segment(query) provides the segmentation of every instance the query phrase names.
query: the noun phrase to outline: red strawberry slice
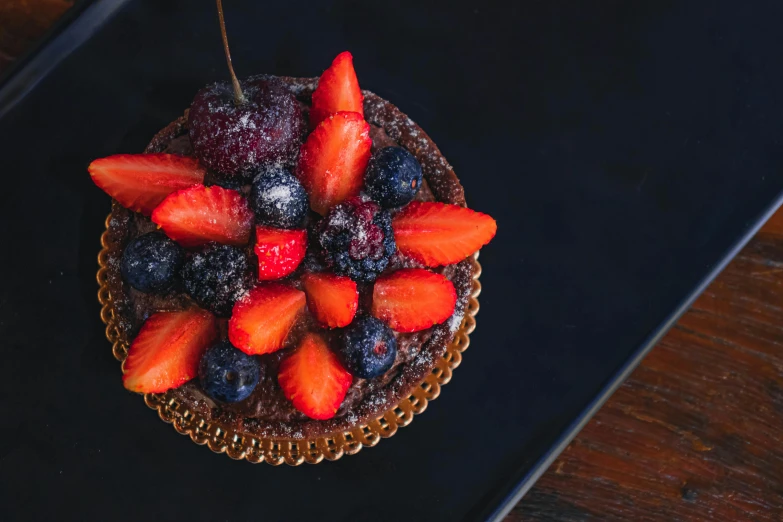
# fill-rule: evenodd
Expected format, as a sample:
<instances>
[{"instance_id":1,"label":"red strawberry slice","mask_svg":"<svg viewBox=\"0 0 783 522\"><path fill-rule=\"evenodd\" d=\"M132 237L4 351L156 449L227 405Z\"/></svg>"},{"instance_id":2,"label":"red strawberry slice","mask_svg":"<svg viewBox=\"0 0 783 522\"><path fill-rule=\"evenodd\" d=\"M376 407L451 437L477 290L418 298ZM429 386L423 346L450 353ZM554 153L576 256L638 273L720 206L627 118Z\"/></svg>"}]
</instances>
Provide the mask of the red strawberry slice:
<instances>
[{"instance_id":1,"label":"red strawberry slice","mask_svg":"<svg viewBox=\"0 0 783 522\"><path fill-rule=\"evenodd\" d=\"M195 247L211 242L240 246L248 243L254 217L246 199L237 191L215 186L206 187L201 184L190 188L173 193L164 199L154 210L151 217L152 221L160 226L167 235L185 247Z\"/></svg>"},{"instance_id":2,"label":"red strawberry slice","mask_svg":"<svg viewBox=\"0 0 783 522\"><path fill-rule=\"evenodd\" d=\"M307 298L307 302L309 310L319 322L331 328L347 326L354 319L358 306L358 293L356 283L348 277L327 273L308 273L303 276L302 280Z\"/></svg>"},{"instance_id":3,"label":"red strawberry slice","mask_svg":"<svg viewBox=\"0 0 783 522\"><path fill-rule=\"evenodd\" d=\"M352 376L343 367L331 351L322 337L311 332L302 341L297 349L289 356L281 362L278 375L278 381L286 398L291 401L296 409L313 419L324 420L332 418L345 398L346 393L352 382Z\"/></svg>"},{"instance_id":4,"label":"red strawberry slice","mask_svg":"<svg viewBox=\"0 0 783 522\"><path fill-rule=\"evenodd\" d=\"M312 107L310 113L310 119L311 127L315 128L318 124L330 115L342 111L356 112L363 116L363 97L353 65L353 59L351 53L346 51L336 57L329 68L324 71L312 96Z\"/></svg>"},{"instance_id":5,"label":"red strawberry slice","mask_svg":"<svg viewBox=\"0 0 783 522\"><path fill-rule=\"evenodd\" d=\"M394 216L392 225L397 246L401 253L420 262L429 267L435 267L459 262L477 251L495 236L497 228L495 220L488 215L455 205L433 202L418 202L414 201Z\"/></svg>"},{"instance_id":6,"label":"red strawberry slice","mask_svg":"<svg viewBox=\"0 0 783 522\"><path fill-rule=\"evenodd\" d=\"M152 154L119 154L95 160L87 167L94 183L126 208L149 215L162 200L171 193L203 182L206 170L194 158L162 153Z\"/></svg>"},{"instance_id":7,"label":"red strawberry slice","mask_svg":"<svg viewBox=\"0 0 783 522\"><path fill-rule=\"evenodd\" d=\"M262 226L257 226L255 251L259 264L258 279L262 281L278 279L286 276L295 271L305 256L307 245L307 235L306 230L285 230Z\"/></svg>"},{"instance_id":8,"label":"red strawberry slice","mask_svg":"<svg viewBox=\"0 0 783 522\"><path fill-rule=\"evenodd\" d=\"M123 384L129 390L141 393L161 393L181 385L197 376L200 358L217 336L216 320L209 312L196 308L183 311L171 312L158 312L149 317L132 343L123 366Z\"/></svg>"},{"instance_id":9,"label":"red strawberry slice","mask_svg":"<svg viewBox=\"0 0 783 522\"><path fill-rule=\"evenodd\" d=\"M322 121L308 137L301 149L297 173L300 180L308 193L312 209L322 215L326 214L331 207L359 193L363 184L364 173L369 160L372 141L369 135L369 124L364 121L361 114L353 112L338 112Z\"/></svg>"},{"instance_id":10,"label":"red strawberry slice","mask_svg":"<svg viewBox=\"0 0 783 522\"><path fill-rule=\"evenodd\" d=\"M384 321L394 330L400 332L413 332L423 330L448 319L454 312L457 297L453 284L445 276L422 269L413 268L411 269L402 269L380 278L375 282L373 292L372 315Z\"/></svg>"},{"instance_id":11,"label":"red strawberry slice","mask_svg":"<svg viewBox=\"0 0 783 522\"><path fill-rule=\"evenodd\" d=\"M259 355L273 352L282 348L288 334L295 324L300 313L305 308L306 300L304 292L291 287L276 283L269 283L255 288L235 303L228 327L229 340L236 347L249 355Z\"/></svg>"}]
</instances>

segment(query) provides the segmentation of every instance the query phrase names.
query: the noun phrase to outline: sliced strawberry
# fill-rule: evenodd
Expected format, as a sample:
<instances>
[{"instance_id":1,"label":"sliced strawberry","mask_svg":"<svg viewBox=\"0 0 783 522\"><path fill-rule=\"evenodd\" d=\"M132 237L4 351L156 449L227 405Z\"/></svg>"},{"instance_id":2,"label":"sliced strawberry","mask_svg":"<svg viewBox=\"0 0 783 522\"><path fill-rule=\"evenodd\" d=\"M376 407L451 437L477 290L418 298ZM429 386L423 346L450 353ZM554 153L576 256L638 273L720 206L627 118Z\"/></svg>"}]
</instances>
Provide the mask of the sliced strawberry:
<instances>
[{"instance_id":1,"label":"sliced strawberry","mask_svg":"<svg viewBox=\"0 0 783 522\"><path fill-rule=\"evenodd\" d=\"M394 330L400 332L413 332L423 330L448 319L454 312L456 301L456 292L452 283L445 276L422 269L413 268L411 269L402 269L377 279L373 291L372 315L384 321Z\"/></svg>"},{"instance_id":2,"label":"sliced strawberry","mask_svg":"<svg viewBox=\"0 0 783 522\"><path fill-rule=\"evenodd\" d=\"M331 207L359 193L363 184L364 173L369 160L372 141L369 135L369 124L364 121L361 114L353 112L338 112L322 121L308 137L301 149L297 173L299 178L309 195L311 208L323 216Z\"/></svg>"},{"instance_id":3,"label":"sliced strawberry","mask_svg":"<svg viewBox=\"0 0 783 522\"><path fill-rule=\"evenodd\" d=\"M288 230L272 228L258 225L256 229L256 239L255 252L258 258L259 267L258 274L258 279L262 281L278 279L287 276L295 270L304 258L307 246L307 235L306 230Z\"/></svg>"},{"instance_id":4,"label":"sliced strawberry","mask_svg":"<svg viewBox=\"0 0 783 522\"><path fill-rule=\"evenodd\" d=\"M433 202L420 202L414 201L394 216L392 223L396 244L401 253L414 259L429 267L433 267L457 263L474 253L489 242L496 234L497 225L494 219L488 215L455 205Z\"/></svg>"},{"instance_id":5,"label":"sliced strawberry","mask_svg":"<svg viewBox=\"0 0 783 522\"><path fill-rule=\"evenodd\" d=\"M312 107L310 113L311 127L315 128L318 124L330 115L342 111L356 112L363 116L363 97L353 65L353 59L351 53L346 51L336 57L329 68L324 71L312 96Z\"/></svg>"},{"instance_id":6,"label":"sliced strawberry","mask_svg":"<svg viewBox=\"0 0 783 522\"><path fill-rule=\"evenodd\" d=\"M348 277L327 273L308 273L303 276L302 280L307 297L307 302L309 310L319 322L329 327L344 327L351 323L356 313L358 306L358 293L356 283Z\"/></svg>"},{"instance_id":7,"label":"sliced strawberry","mask_svg":"<svg viewBox=\"0 0 783 522\"><path fill-rule=\"evenodd\" d=\"M216 320L209 312L196 308L183 311L171 312L158 312L149 317L132 343L123 367L124 372L123 379L124 386L131 391L142 393L161 393L181 385L197 376L200 358L217 336Z\"/></svg>"},{"instance_id":8,"label":"sliced strawberry","mask_svg":"<svg viewBox=\"0 0 783 522\"><path fill-rule=\"evenodd\" d=\"M281 362L278 375L278 381L286 398L291 401L296 409L313 419L324 420L332 418L345 398L346 393L352 382L352 376L343 368L335 354L331 351L322 336L310 332L302 341L296 350Z\"/></svg>"},{"instance_id":9,"label":"sliced strawberry","mask_svg":"<svg viewBox=\"0 0 783 522\"><path fill-rule=\"evenodd\" d=\"M300 313L305 308L306 300L304 292L291 287L276 283L269 283L255 288L235 303L229 323L229 339L233 345L249 355L259 355L273 352L282 348L288 334L295 324Z\"/></svg>"},{"instance_id":10,"label":"sliced strawberry","mask_svg":"<svg viewBox=\"0 0 783 522\"><path fill-rule=\"evenodd\" d=\"M94 183L126 208L149 215L162 200L171 193L203 182L206 171L194 158L162 153L152 154L119 154L95 160L87 167Z\"/></svg>"},{"instance_id":11,"label":"sliced strawberry","mask_svg":"<svg viewBox=\"0 0 783 522\"><path fill-rule=\"evenodd\" d=\"M153 211L151 219L162 228L167 235L185 247L195 247L211 242L240 246L248 243L254 217L246 199L237 191L215 186L198 185L173 193L164 199Z\"/></svg>"}]
</instances>

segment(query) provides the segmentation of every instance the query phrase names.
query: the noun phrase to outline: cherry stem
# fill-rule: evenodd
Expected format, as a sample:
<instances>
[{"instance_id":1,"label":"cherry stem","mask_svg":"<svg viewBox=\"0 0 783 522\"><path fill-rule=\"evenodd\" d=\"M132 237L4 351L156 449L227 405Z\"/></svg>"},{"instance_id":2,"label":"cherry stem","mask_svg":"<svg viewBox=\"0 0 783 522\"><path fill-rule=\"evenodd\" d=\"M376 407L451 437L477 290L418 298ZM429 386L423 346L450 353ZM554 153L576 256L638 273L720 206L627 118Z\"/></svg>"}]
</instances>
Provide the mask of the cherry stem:
<instances>
[{"instance_id":1,"label":"cherry stem","mask_svg":"<svg viewBox=\"0 0 783 522\"><path fill-rule=\"evenodd\" d=\"M241 105L245 103L246 99L241 89L239 81L234 71L228 43L222 4L222 0L216 0L223 45L232 82L234 93L234 100L236 105Z\"/></svg>"}]
</instances>

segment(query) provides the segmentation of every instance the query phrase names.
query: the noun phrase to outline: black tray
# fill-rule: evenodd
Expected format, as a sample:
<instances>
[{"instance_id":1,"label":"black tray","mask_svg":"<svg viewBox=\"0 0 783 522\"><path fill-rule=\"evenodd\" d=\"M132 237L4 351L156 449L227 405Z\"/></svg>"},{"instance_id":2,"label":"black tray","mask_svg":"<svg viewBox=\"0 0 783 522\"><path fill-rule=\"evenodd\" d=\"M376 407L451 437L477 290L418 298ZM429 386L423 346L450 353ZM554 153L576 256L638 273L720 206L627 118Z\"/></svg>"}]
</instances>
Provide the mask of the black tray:
<instances>
[{"instance_id":1,"label":"black tray","mask_svg":"<svg viewBox=\"0 0 783 522\"><path fill-rule=\"evenodd\" d=\"M326 3L226 1L227 20L237 72L317 76L339 50L352 50L362 86L396 103L432 136L463 180L471 207L491 213L499 223L498 237L483 252L481 310L469 352L440 398L395 437L340 461L292 468L233 462L181 438L120 384L119 368L104 337L96 296L96 252L110 200L91 183L85 169L91 159L117 152L139 152L158 129L181 114L202 84L227 77L212 1L104 0L92 3L9 78L0 91L2 266L0 330L3 376L0 380L0 484L3 518L110 520L497 520L514 504L686 307L779 204L783 183L783 69L781 63L783 3L763 0L747 6L732 1L630 2L621 1L406 4L363 2Z\"/></svg>"}]
</instances>

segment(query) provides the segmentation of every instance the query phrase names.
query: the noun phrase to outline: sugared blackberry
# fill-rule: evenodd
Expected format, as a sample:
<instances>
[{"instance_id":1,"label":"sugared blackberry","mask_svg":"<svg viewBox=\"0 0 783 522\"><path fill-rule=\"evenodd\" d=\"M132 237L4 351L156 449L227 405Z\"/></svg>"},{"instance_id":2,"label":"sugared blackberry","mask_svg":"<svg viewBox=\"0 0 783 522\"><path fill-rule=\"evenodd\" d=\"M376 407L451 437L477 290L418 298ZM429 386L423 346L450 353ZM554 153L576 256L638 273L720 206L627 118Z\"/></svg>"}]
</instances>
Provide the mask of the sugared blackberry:
<instances>
[{"instance_id":1,"label":"sugared blackberry","mask_svg":"<svg viewBox=\"0 0 783 522\"><path fill-rule=\"evenodd\" d=\"M160 232L152 232L137 237L130 241L124 251L121 262L121 272L123 277L128 284L139 291L150 293L158 293L168 290L172 285L184 259L184 252L178 244Z\"/></svg>"},{"instance_id":2,"label":"sugared blackberry","mask_svg":"<svg viewBox=\"0 0 783 522\"><path fill-rule=\"evenodd\" d=\"M381 375L388 371L395 361L397 350L397 343L393 331L381 321L373 317L358 317L343 332L341 345L338 354L345 367L353 376L368 379Z\"/></svg>"},{"instance_id":3,"label":"sugared blackberry","mask_svg":"<svg viewBox=\"0 0 783 522\"><path fill-rule=\"evenodd\" d=\"M226 317L230 315L234 303L246 290L250 282L250 277L246 255L242 249L226 245L210 245L201 252L194 254L185 264L181 270L181 274L186 291L201 307L211 311L218 316Z\"/></svg>"},{"instance_id":4,"label":"sugared blackberry","mask_svg":"<svg viewBox=\"0 0 783 522\"><path fill-rule=\"evenodd\" d=\"M396 250L389 212L380 208L375 202L353 198L334 207L318 225L318 240L325 263L336 273L348 276L359 282L372 282L387 266L390 258Z\"/></svg>"},{"instance_id":5,"label":"sugared blackberry","mask_svg":"<svg viewBox=\"0 0 783 522\"><path fill-rule=\"evenodd\" d=\"M365 174L365 186L369 195L383 207L390 208L402 206L411 202L419 190L422 183L423 174L421 166L414 156L404 148L398 147L386 147L373 154Z\"/></svg>"},{"instance_id":6,"label":"sugared blackberry","mask_svg":"<svg viewBox=\"0 0 783 522\"><path fill-rule=\"evenodd\" d=\"M297 178L284 168L275 166L258 174L253 181L249 201L260 223L279 228L295 228L301 225L309 209L307 193Z\"/></svg>"}]
</instances>

